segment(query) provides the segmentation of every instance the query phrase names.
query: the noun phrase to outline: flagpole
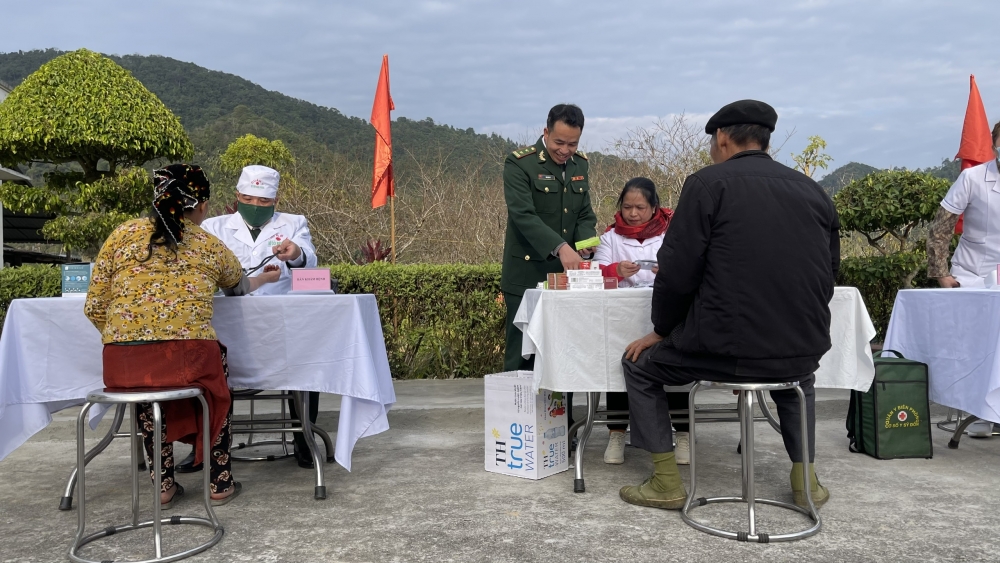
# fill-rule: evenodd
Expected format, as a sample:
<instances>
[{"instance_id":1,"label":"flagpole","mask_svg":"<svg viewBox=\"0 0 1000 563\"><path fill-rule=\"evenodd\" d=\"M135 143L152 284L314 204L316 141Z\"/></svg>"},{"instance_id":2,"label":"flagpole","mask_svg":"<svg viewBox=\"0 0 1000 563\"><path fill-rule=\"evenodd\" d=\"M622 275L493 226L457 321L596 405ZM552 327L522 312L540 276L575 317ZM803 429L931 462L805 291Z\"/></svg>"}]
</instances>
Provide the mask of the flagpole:
<instances>
[{"instance_id":1,"label":"flagpole","mask_svg":"<svg viewBox=\"0 0 1000 563\"><path fill-rule=\"evenodd\" d=\"M391 262L394 266L396 262L396 234L395 221L394 204L395 196L393 193L389 198L390 205L391 225Z\"/></svg>"}]
</instances>

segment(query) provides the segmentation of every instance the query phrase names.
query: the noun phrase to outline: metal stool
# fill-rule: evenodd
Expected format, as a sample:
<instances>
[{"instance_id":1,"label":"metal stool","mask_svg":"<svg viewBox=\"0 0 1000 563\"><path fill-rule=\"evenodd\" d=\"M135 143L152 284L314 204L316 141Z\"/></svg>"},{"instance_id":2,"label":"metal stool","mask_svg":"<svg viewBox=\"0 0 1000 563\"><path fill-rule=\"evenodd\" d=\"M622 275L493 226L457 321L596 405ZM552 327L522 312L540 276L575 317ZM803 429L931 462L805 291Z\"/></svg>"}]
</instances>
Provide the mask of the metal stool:
<instances>
[{"instance_id":1,"label":"metal stool","mask_svg":"<svg viewBox=\"0 0 1000 563\"><path fill-rule=\"evenodd\" d=\"M138 428L137 403L152 403L155 444L162 444L162 418L159 402L197 398L201 404L203 416L203 460L210 460L211 442L208 405L200 389L194 387L169 390L124 390L102 389L88 393L85 403L77 420L77 464L76 475L78 482L78 531L72 547L69 551L69 560L79 563L99 563L82 557L77 553L81 547L97 539L132 530L153 527L155 558L138 561L133 563L163 563L179 560L204 551L218 543L224 535L224 528L215 515L210 498L210 472L206 469L203 474L204 503L208 518L176 516L161 519L160 487L161 475L161 448L153 447L154 499L153 520L139 522L139 449L141 445L134 437ZM88 461L85 449L84 434L88 412L94 404L128 404L133 431L125 436L131 436L132 508L132 524L110 526L100 531L86 535L85 466ZM211 528L215 533L209 540L193 548L171 555L163 556L161 528L163 524L194 524Z\"/></svg>"},{"instance_id":2,"label":"metal stool","mask_svg":"<svg viewBox=\"0 0 1000 563\"><path fill-rule=\"evenodd\" d=\"M91 460L103 451L116 438L129 438L141 440L141 435L136 436L136 430L134 424L128 433L120 431L120 427L124 419L126 404L117 404L115 414L108 433L104 436L96 446L86 453L85 458L85 463L89 464ZM78 467L74 466L67 483L64 494L60 499L59 510L67 511L72 509L73 497L77 479ZM144 457L136 464L144 466Z\"/></svg>"},{"instance_id":3,"label":"metal stool","mask_svg":"<svg viewBox=\"0 0 1000 563\"><path fill-rule=\"evenodd\" d=\"M233 443L233 451L264 446L280 446L280 454L268 454L240 456L232 455L231 458L236 461L274 461L292 456L288 434L301 431L302 425L300 419L292 419L286 410L285 401L294 400L294 393L290 391L265 392L261 389L232 390L232 400L250 402L250 412L248 420L234 419L232 423L232 434L248 434L247 442ZM280 401L280 415L276 418L257 418L255 414L256 401ZM324 444L327 462L335 462L333 441L324 429L312 423L311 427L314 433L319 435ZM279 439L255 441L254 434L281 434ZM302 406L308 408L308 404Z\"/></svg>"},{"instance_id":4,"label":"metal stool","mask_svg":"<svg viewBox=\"0 0 1000 563\"><path fill-rule=\"evenodd\" d=\"M307 392L301 391L282 391L272 394L259 394L255 389L243 392L233 392L233 400L250 400L252 406L256 400L282 400L293 399L300 418L259 419L241 420L232 420L232 434L245 433L252 435L256 433L283 433L282 441L275 441L271 443L284 443L284 434L291 432L301 432L312 457L315 468L315 478L314 497L317 501L327 499L323 465L324 458L319 453L314 434L318 434L324 442L327 462L335 461L334 448L331 438L326 431L312 424L309 419ZM259 458L233 458L241 461L252 461L278 459L270 456ZM236 449L244 448L246 444L240 443ZM255 445L263 445L262 441Z\"/></svg>"},{"instance_id":5,"label":"metal stool","mask_svg":"<svg viewBox=\"0 0 1000 563\"><path fill-rule=\"evenodd\" d=\"M583 454L594 425L604 425L629 422L629 411L598 410L601 392L583 393L587 398L588 410L585 418L574 422L568 431L569 441L578 436L578 444L575 451L571 455L570 468L575 470L574 493L582 493L586 492L583 474ZM669 411L672 423L684 424L689 423L689 418L695 415L703 422L737 422L741 420L740 407L734 408L697 408L693 403L689 403L695 412L686 409ZM780 426L763 397L763 391L756 392L763 417L780 434ZM664 386L664 392L690 392L694 383L682 386ZM626 418L611 419L610 416L625 416ZM737 453L741 453L738 446Z\"/></svg>"},{"instance_id":6,"label":"metal stool","mask_svg":"<svg viewBox=\"0 0 1000 563\"><path fill-rule=\"evenodd\" d=\"M232 448L234 452L230 457L235 461L273 461L287 458L293 455L286 433L280 432L280 439L261 440L255 441L253 426L262 420L255 417L255 409L256 401L263 399L272 399L271 395L266 394L261 397L262 390L250 389L232 391L232 398L234 402L238 400L248 401L250 405L249 419L242 424L249 426L247 442L233 442ZM241 456L235 455L235 450L265 446L276 446L280 446L280 454L268 454ZM278 419L265 419L266 422L283 421L288 418L285 405L283 402L280 407L280 413ZM237 421L233 420L231 424L235 425ZM233 431L234 437L237 432Z\"/></svg>"},{"instance_id":7,"label":"metal stool","mask_svg":"<svg viewBox=\"0 0 1000 563\"><path fill-rule=\"evenodd\" d=\"M690 465L691 489L681 513L682 519L691 526L704 532L721 537L746 542L768 543L801 539L815 535L821 529L821 519L812 499L808 467L809 454L807 410L805 396L798 382L782 383L725 383L700 381L691 389L689 402L693 406L696 393L702 388L728 389L738 391L741 421L742 497L728 497L696 498L697 481L696 464L696 417L690 420ZM754 436L753 397L756 392L786 390L794 388L798 394L801 416L803 475L809 509L800 508L794 504L756 497L754 479ZM734 532L711 527L692 519L689 513L695 503L699 506L726 502L731 503L747 503L749 527L747 531ZM757 531L755 509L757 503L785 508L804 514L813 520L813 525L805 530L782 534L770 534Z\"/></svg>"}]
</instances>

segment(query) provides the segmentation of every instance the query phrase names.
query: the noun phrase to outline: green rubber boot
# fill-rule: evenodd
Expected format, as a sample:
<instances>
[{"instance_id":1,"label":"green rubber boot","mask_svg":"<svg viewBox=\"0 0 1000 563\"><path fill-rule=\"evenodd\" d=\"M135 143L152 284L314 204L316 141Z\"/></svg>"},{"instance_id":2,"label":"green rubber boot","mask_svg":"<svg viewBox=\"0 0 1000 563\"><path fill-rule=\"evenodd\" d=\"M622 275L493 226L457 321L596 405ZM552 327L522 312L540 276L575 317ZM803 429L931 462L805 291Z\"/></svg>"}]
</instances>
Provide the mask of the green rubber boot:
<instances>
[{"instance_id":1,"label":"green rubber boot","mask_svg":"<svg viewBox=\"0 0 1000 563\"><path fill-rule=\"evenodd\" d=\"M793 463L790 478L794 502L797 506L808 509L808 506L802 474L802 463ZM809 463L808 469L811 487L811 493L814 506L818 509L822 506L829 500L830 496L828 489L822 486L819 482L816 476L813 463Z\"/></svg>"},{"instance_id":2,"label":"green rubber boot","mask_svg":"<svg viewBox=\"0 0 1000 563\"><path fill-rule=\"evenodd\" d=\"M679 473L674 452L652 454L654 469L654 474L640 485L623 487L620 491L620 498L629 504L672 510L679 510L683 508L687 495Z\"/></svg>"}]
</instances>

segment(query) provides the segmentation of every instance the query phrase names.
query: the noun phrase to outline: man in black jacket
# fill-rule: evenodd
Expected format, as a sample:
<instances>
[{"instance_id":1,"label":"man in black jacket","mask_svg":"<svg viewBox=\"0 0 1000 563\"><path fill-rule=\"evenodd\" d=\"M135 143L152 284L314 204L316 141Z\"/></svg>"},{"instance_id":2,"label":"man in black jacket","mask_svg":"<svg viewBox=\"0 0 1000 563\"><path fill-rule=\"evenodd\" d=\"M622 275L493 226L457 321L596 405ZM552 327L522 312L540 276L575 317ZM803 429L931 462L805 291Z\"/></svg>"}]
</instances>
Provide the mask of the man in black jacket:
<instances>
[{"instance_id":1,"label":"man in black jacket","mask_svg":"<svg viewBox=\"0 0 1000 563\"><path fill-rule=\"evenodd\" d=\"M763 102L744 100L725 106L708 121L713 164L686 179L670 228L658 253L659 270L655 280L651 307L654 332L628 345L623 362L631 415L631 443L652 453L655 473L641 485L622 488L619 496L628 503L680 510L687 496L674 458L669 411L663 385L682 385L698 380L730 382L767 381L799 381L807 399L810 460L802 460L798 396L794 389L771 393L779 414L785 448L793 463L791 478L796 505L806 506L801 463L809 463L812 498L818 508L830 495L817 481L813 467L815 428L814 372L831 345L829 305L839 265L839 221L832 199L810 178L772 160L766 151L778 116L773 108Z\"/></svg>"}]
</instances>

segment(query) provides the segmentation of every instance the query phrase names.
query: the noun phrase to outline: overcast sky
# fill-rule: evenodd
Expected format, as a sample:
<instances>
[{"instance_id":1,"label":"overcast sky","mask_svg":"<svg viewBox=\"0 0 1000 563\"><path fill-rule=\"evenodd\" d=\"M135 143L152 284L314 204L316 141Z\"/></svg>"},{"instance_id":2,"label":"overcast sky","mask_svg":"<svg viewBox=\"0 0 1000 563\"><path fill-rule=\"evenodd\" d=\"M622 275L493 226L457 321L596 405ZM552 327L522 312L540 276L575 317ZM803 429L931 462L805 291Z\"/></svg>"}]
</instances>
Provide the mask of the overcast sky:
<instances>
[{"instance_id":1,"label":"overcast sky","mask_svg":"<svg viewBox=\"0 0 1000 563\"><path fill-rule=\"evenodd\" d=\"M193 1L152 2L129 0L45 1L4 2L0 27L0 52L52 47L69 50L83 47L111 54L160 54L244 77L266 88L368 119L382 53L389 53L395 117L433 118L436 122L524 139L539 131L549 107L562 101L580 104L587 118L583 141L588 150L601 149L632 127L650 125L655 118L683 112L702 123L718 108L736 99L757 98L775 106L779 115L777 139L794 130L782 156L802 149L811 134L826 138L833 168L854 160L877 166L928 167L957 152L971 75L975 73L990 119L1000 119L1000 48L990 32L1000 20L1000 4L994 0L938 1L914 0L629 1L581 0L519 2L515 0Z\"/></svg>"}]
</instances>

